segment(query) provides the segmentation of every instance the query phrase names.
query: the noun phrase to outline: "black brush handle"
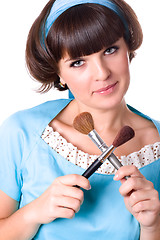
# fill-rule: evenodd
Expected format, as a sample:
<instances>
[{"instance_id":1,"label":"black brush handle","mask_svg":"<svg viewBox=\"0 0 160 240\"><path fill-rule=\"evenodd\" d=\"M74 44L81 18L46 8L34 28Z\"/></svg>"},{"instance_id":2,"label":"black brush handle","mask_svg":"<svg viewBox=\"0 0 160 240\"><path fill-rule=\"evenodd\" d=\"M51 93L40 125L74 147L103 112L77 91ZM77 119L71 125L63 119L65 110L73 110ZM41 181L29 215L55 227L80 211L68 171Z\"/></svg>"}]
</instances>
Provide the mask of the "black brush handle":
<instances>
[{"instance_id":1,"label":"black brush handle","mask_svg":"<svg viewBox=\"0 0 160 240\"><path fill-rule=\"evenodd\" d=\"M99 161L98 157L86 170L82 175L83 176L88 179L103 163L104 162Z\"/></svg>"},{"instance_id":2,"label":"black brush handle","mask_svg":"<svg viewBox=\"0 0 160 240\"><path fill-rule=\"evenodd\" d=\"M86 170L82 175L83 176L88 179L103 163L100 161L99 161L98 157ZM74 185L74 187L81 188L77 185Z\"/></svg>"},{"instance_id":3,"label":"black brush handle","mask_svg":"<svg viewBox=\"0 0 160 240\"><path fill-rule=\"evenodd\" d=\"M85 171L82 175L83 176L88 179L88 178L104 163L100 161L98 157ZM112 160L110 160L110 162L117 170L121 167L123 166L120 162L115 155L111 154L110 156L112 156ZM130 176L125 176L126 181ZM74 187L80 188L79 186L75 185Z\"/></svg>"},{"instance_id":4,"label":"black brush handle","mask_svg":"<svg viewBox=\"0 0 160 240\"><path fill-rule=\"evenodd\" d=\"M88 179L103 163L100 161L99 161L98 157L86 170L86 171L81 175ZM75 185L73 186L79 188L81 188L79 186Z\"/></svg>"},{"instance_id":5,"label":"black brush handle","mask_svg":"<svg viewBox=\"0 0 160 240\"><path fill-rule=\"evenodd\" d=\"M98 157L86 170L82 175L83 176L88 179L88 178L104 163L100 161ZM114 155L112 159L112 161L110 161L113 166L118 170L119 168L123 166L119 161L115 155ZM126 181L130 176L125 176Z\"/></svg>"}]
</instances>

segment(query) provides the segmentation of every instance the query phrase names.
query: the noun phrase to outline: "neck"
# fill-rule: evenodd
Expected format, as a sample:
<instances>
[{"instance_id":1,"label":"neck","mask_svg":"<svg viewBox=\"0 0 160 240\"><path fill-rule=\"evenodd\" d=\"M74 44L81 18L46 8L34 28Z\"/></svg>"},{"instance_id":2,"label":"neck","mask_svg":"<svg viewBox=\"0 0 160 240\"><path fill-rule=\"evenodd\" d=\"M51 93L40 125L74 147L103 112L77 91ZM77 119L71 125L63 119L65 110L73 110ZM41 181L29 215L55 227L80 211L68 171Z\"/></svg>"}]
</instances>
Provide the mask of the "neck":
<instances>
[{"instance_id":1,"label":"neck","mask_svg":"<svg viewBox=\"0 0 160 240\"><path fill-rule=\"evenodd\" d=\"M78 106L78 111L80 112L76 114L78 114L85 111L86 113L86 111L91 113L94 121L94 126L95 130L99 133L111 131L116 131L118 130L123 126L127 124L126 122L127 116L130 111L127 106L125 102L125 100L123 100L119 105L113 108L109 109L95 109L87 107L87 108L83 106Z\"/></svg>"}]
</instances>

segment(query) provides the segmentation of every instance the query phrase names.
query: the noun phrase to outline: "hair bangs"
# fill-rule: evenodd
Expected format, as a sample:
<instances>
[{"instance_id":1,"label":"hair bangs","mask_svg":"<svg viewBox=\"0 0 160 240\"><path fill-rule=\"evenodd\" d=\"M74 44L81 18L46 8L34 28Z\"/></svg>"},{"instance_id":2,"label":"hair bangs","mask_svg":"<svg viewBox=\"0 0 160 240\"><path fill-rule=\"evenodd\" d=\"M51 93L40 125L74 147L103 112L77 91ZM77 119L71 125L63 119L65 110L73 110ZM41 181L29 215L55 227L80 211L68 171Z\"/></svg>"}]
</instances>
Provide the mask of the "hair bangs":
<instances>
[{"instance_id":1,"label":"hair bangs","mask_svg":"<svg viewBox=\"0 0 160 240\"><path fill-rule=\"evenodd\" d=\"M67 51L70 57L74 59L83 56L98 52L104 48L109 47L121 37L124 35L125 31L124 26L120 18L111 10L103 6L96 4L82 4L76 6L69 9L60 16L58 20L53 25L54 31L50 31L48 37L48 41L53 45L49 47L55 52L52 52L57 62L64 56ZM56 31L57 34L55 34L55 29ZM54 35L51 33L54 32Z\"/></svg>"}]
</instances>

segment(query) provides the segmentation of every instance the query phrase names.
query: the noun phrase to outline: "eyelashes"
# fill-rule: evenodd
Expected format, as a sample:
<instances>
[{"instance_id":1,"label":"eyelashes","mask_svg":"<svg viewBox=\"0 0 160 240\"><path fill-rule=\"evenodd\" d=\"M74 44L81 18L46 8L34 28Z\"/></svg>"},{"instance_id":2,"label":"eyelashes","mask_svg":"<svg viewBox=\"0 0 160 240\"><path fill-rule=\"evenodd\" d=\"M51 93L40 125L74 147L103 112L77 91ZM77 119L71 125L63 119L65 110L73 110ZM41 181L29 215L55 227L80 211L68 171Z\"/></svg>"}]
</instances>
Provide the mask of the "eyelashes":
<instances>
[{"instance_id":1,"label":"eyelashes","mask_svg":"<svg viewBox=\"0 0 160 240\"><path fill-rule=\"evenodd\" d=\"M70 64L70 67L79 67L83 65L84 64L84 60L77 60L73 62Z\"/></svg>"},{"instance_id":2,"label":"eyelashes","mask_svg":"<svg viewBox=\"0 0 160 240\"><path fill-rule=\"evenodd\" d=\"M105 50L105 54L110 55L118 51L119 49L119 47L117 46L113 46L111 47L110 47Z\"/></svg>"}]
</instances>

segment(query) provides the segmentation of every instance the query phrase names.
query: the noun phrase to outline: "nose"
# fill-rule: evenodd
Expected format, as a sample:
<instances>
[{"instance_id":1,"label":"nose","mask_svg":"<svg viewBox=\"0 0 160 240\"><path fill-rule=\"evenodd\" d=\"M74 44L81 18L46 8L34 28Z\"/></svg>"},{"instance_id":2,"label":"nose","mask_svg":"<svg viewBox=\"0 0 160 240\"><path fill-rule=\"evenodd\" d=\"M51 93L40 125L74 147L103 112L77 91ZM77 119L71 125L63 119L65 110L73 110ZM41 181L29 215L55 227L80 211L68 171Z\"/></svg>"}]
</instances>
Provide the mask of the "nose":
<instances>
[{"instance_id":1,"label":"nose","mask_svg":"<svg viewBox=\"0 0 160 240\"><path fill-rule=\"evenodd\" d=\"M96 81L103 81L108 79L111 73L111 72L107 64L104 59L99 58L95 58L93 61L93 65L92 70L93 68L92 72Z\"/></svg>"}]
</instances>

